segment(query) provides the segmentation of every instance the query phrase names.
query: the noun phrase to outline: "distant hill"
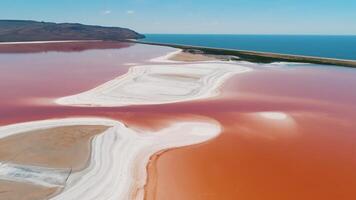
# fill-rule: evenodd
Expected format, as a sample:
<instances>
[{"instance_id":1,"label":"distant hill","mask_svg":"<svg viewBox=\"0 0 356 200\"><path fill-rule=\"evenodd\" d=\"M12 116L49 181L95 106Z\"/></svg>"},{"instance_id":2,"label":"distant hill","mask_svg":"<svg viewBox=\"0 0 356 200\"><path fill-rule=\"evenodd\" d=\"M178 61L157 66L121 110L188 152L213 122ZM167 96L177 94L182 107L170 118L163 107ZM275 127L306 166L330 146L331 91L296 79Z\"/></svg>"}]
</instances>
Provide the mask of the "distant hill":
<instances>
[{"instance_id":1,"label":"distant hill","mask_svg":"<svg viewBox=\"0 0 356 200\"><path fill-rule=\"evenodd\" d=\"M75 23L59 23L41 22L25 20L0 20L0 42L7 42L30 41L42 41L65 40L112 40L133 39L137 39L144 38L144 36L132 30L124 28L114 27L104 27L100 26L86 25Z\"/></svg>"}]
</instances>

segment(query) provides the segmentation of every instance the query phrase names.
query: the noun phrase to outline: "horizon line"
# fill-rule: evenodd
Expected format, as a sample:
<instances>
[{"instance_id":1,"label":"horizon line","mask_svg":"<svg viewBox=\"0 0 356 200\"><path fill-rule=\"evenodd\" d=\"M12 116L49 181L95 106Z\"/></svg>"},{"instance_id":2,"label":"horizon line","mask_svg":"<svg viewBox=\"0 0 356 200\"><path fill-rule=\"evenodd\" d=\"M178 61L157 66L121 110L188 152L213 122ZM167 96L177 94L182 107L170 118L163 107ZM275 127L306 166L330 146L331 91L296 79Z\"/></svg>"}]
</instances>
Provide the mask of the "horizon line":
<instances>
[{"instance_id":1,"label":"horizon line","mask_svg":"<svg viewBox=\"0 0 356 200\"><path fill-rule=\"evenodd\" d=\"M356 34L312 34L306 33L300 34L290 33L292 34L284 33L142 33L140 34L149 35L246 35L267 36L356 36Z\"/></svg>"}]
</instances>

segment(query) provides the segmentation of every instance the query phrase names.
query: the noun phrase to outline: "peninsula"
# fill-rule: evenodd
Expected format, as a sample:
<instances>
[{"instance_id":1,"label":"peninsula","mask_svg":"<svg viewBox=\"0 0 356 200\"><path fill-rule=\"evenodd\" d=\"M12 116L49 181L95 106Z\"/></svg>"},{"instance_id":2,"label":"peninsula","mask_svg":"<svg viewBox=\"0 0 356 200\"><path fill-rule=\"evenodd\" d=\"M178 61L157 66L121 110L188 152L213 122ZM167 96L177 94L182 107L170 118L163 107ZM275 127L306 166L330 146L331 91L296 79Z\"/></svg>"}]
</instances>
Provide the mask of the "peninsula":
<instances>
[{"instance_id":1,"label":"peninsula","mask_svg":"<svg viewBox=\"0 0 356 200\"><path fill-rule=\"evenodd\" d=\"M35 41L75 40L112 40L133 39L137 39L144 38L144 35L138 33L132 30L124 28L116 27L108 27L89 25L85 25L77 23L62 23L42 22L27 20L0 20L0 42L12 42Z\"/></svg>"}]
</instances>

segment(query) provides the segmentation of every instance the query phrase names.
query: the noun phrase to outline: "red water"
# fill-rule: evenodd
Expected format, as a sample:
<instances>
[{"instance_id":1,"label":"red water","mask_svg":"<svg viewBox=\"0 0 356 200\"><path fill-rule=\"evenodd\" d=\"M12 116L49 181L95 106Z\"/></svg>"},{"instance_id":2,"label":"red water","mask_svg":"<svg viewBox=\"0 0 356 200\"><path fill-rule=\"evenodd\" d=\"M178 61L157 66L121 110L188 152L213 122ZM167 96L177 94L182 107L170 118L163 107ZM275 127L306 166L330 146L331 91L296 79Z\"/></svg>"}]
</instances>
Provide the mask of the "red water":
<instances>
[{"instance_id":1,"label":"red water","mask_svg":"<svg viewBox=\"0 0 356 200\"><path fill-rule=\"evenodd\" d=\"M222 199L271 200L297 200L304 199L313 200L338 199L349 200L356 199L356 109L354 103L356 99L356 91L351 86L356 84L356 70L344 68L309 66L311 67L283 68L271 69L257 68L252 73L236 76L225 85L225 98L210 102L203 102L160 107L160 110L186 112L199 113L216 119L223 125L224 131L220 137L205 144L179 149L171 150L153 158L153 162L149 167L149 183L147 187L147 199L196 200ZM263 117L257 112L284 112L288 118L280 120Z\"/></svg>"},{"instance_id":2,"label":"red water","mask_svg":"<svg viewBox=\"0 0 356 200\"><path fill-rule=\"evenodd\" d=\"M150 58L156 57L173 50L168 48L138 45L114 49L94 49L77 52L61 52L0 54L0 124L6 124L43 119L79 116L98 116L109 117L125 121L129 125L139 125L157 129L166 121L170 121L178 118L203 117L213 118L221 123L224 130L218 138L203 144L171 150L153 157L149 168L149 178L146 195L147 199L177 200L242 199L246 200L325 199L356 200L356 127L355 123L356 113L356 90L352 88L356 83L356 70L349 68L309 65L285 66L271 68L262 66L255 67L253 72L237 75L225 83L222 96L215 99L173 104L145 106L134 106L118 108L84 108L66 107L42 103L49 99L77 93L91 88L126 72L128 68L124 63L143 63ZM282 118L273 118L273 112L278 112Z\"/></svg>"},{"instance_id":3,"label":"red water","mask_svg":"<svg viewBox=\"0 0 356 200\"><path fill-rule=\"evenodd\" d=\"M42 103L52 101L56 98L74 94L85 91L108 81L127 72L128 68L127 63L146 63L149 59L163 55L174 50L169 48L165 48L114 42L91 42L86 45L82 43L40 44L4 45L8 47L12 45L8 53L0 53L0 117L0 124L6 124L18 122L77 115L96 114L101 109L80 109L64 107ZM7 50L0 45L0 50ZM21 50L26 49L26 54Z\"/></svg>"}]
</instances>

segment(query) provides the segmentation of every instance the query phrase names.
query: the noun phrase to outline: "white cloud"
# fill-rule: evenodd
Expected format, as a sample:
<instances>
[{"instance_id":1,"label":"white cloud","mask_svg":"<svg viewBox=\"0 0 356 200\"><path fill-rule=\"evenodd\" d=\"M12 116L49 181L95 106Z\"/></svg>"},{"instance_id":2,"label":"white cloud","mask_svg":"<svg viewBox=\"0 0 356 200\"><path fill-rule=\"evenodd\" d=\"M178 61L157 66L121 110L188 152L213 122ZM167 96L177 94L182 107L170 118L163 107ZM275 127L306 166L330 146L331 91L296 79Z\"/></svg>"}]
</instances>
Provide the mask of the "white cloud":
<instances>
[{"instance_id":1,"label":"white cloud","mask_svg":"<svg viewBox=\"0 0 356 200\"><path fill-rule=\"evenodd\" d=\"M135 11L133 10L127 10L126 13L130 15L135 14Z\"/></svg>"},{"instance_id":2,"label":"white cloud","mask_svg":"<svg viewBox=\"0 0 356 200\"><path fill-rule=\"evenodd\" d=\"M104 16L105 15L108 15L112 13L112 11L110 10L107 10L103 11Z\"/></svg>"}]
</instances>

